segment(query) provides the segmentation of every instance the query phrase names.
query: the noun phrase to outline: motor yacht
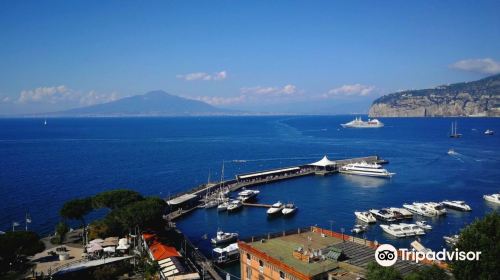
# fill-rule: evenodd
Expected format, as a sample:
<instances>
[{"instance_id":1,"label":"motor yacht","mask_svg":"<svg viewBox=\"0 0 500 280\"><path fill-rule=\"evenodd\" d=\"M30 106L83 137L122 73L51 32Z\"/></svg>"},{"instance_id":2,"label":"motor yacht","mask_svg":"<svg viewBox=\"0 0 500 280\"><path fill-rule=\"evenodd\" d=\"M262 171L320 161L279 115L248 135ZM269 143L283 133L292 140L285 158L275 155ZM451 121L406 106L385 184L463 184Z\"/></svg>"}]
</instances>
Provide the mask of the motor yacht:
<instances>
[{"instance_id":1,"label":"motor yacht","mask_svg":"<svg viewBox=\"0 0 500 280\"><path fill-rule=\"evenodd\" d=\"M238 233L227 233L220 230L218 230L215 237L211 239L211 243L214 245L219 245L228 243L236 241L238 238Z\"/></svg>"},{"instance_id":2,"label":"motor yacht","mask_svg":"<svg viewBox=\"0 0 500 280\"><path fill-rule=\"evenodd\" d=\"M279 201L278 202L273 204L267 211L267 214L271 216L272 215L281 214L283 207L284 209L284 204Z\"/></svg>"},{"instance_id":3,"label":"motor yacht","mask_svg":"<svg viewBox=\"0 0 500 280\"><path fill-rule=\"evenodd\" d=\"M459 235L454 235L450 236L443 236L443 238L447 244L447 245L451 246L455 246L457 243L459 239Z\"/></svg>"},{"instance_id":4,"label":"motor yacht","mask_svg":"<svg viewBox=\"0 0 500 280\"><path fill-rule=\"evenodd\" d=\"M217 206L217 210L220 212L227 211L230 203L228 201L224 201L226 202L223 202Z\"/></svg>"},{"instance_id":5,"label":"motor yacht","mask_svg":"<svg viewBox=\"0 0 500 280\"><path fill-rule=\"evenodd\" d=\"M492 130L488 129L483 133L486 135L494 135L494 131Z\"/></svg>"},{"instance_id":6,"label":"motor yacht","mask_svg":"<svg viewBox=\"0 0 500 280\"><path fill-rule=\"evenodd\" d=\"M239 254L240 256L238 245L237 243L233 243L223 248L214 248L213 250L215 263L219 264L220 265L228 264L239 259Z\"/></svg>"},{"instance_id":7,"label":"motor yacht","mask_svg":"<svg viewBox=\"0 0 500 280\"><path fill-rule=\"evenodd\" d=\"M418 226L422 229L425 230L431 230L432 228L432 226L426 223L428 222L425 221L417 221L416 224Z\"/></svg>"},{"instance_id":8,"label":"motor yacht","mask_svg":"<svg viewBox=\"0 0 500 280\"><path fill-rule=\"evenodd\" d=\"M403 207L412 213L427 217L435 217L436 215L435 211L430 210L429 208L421 203L414 203L412 204L403 204Z\"/></svg>"},{"instance_id":9,"label":"motor yacht","mask_svg":"<svg viewBox=\"0 0 500 280\"><path fill-rule=\"evenodd\" d=\"M244 190L238 193L238 199L244 202L250 201L255 199L256 197L260 192L261 191L255 190Z\"/></svg>"},{"instance_id":10,"label":"motor yacht","mask_svg":"<svg viewBox=\"0 0 500 280\"><path fill-rule=\"evenodd\" d=\"M427 202L422 204L426 205L430 210L435 212L437 216L445 215L447 212L443 204L434 202Z\"/></svg>"},{"instance_id":11,"label":"motor yacht","mask_svg":"<svg viewBox=\"0 0 500 280\"><path fill-rule=\"evenodd\" d=\"M202 206L207 209L217 207L218 205L218 201L216 200L209 200Z\"/></svg>"},{"instance_id":12,"label":"motor yacht","mask_svg":"<svg viewBox=\"0 0 500 280\"><path fill-rule=\"evenodd\" d=\"M399 238L406 237L406 233L402 230L402 227L397 224L392 224L388 225L380 225L383 231L391 235Z\"/></svg>"},{"instance_id":13,"label":"motor yacht","mask_svg":"<svg viewBox=\"0 0 500 280\"><path fill-rule=\"evenodd\" d=\"M366 223L375 223L376 221L376 219L373 214L367 211L360 212L356 211L355 213L354 211L355 216L360 220Z\"/></svg>"},{"instance_id":14,"label":"motor yacht","mask_svg":"<svg viewBox=\"0 0 500 280\"><path fill-rule=\"evenodd\" d=\"M468 205L463 201L452 201L446 200L442 202L443 205L448 208L461 211L470 211L472 210L470 206Z\"/></svg>"},{"instance_id":15,"label":"motor yacht","mask_svg":"<svg viewBox=\"0 0 500 280\"><path fill-rule=\"evenodd\" d=\"M340 173L356 175L364 176L379 177L384 177L388 178L392 177L395 173L388 172L387 170L382 168L381 165L377 164L370 164L365 162L361 162L359 163L353 163L342 166L339 170Z\"/></svg>"},{"instance_id":16,"label":"motor yacht","mask_svg":"<svg viewBox=\"0 0 500 280\"><path fill-rule=\"evenodd\" d=\"M233 200L231 201L230 201L228 206L227 207L227 211L230 212L235 212L241 209L243 205L241 201L239 200Z\"/></svg>"},{"instance_id":17,"label":"motor yacht","mask_svg":"<svg viewBox=\"0 0 500 280\"><path fill-rule=\"evenodd\" d=\"M363 121L360 117L356 117L355 119L347 123L340 125L344 128L379 128L384 126L384 124L377 119L368 119L368 121Z\"/></svg>"},{"instance_id":18,"label":"motor yacht","mask_svg":"<svg viewBox=\"0 0 500 280\"><path fill-rule=\"evenodd\" d=\"M387 209L392 212L392 213L396 215L396 214L403 219L412 219L413 217L413 216L412 212L408 211L407 209L394 207L391 207Z\"/></svg>"},{"instance_id":19,"label":"motor yacht","mask_svg":"<svg viewBox=\"0 0 500 280\"><path fill-rule=\"evenodd\" d=\"M411 224L401 223L398 225L402 226L402 230L405 232L407 236L421 235L425 235L425 231L421 227L416 224Z\"/></svg>"},{"instance_id":20,"label":"motor yacht","mask_svg":"<svg viewBox=\"0 0 500 280\"><path fill-rule=\"evenodd\" d=\"M500 204L500 194L498 193L494 194L486 195L483 195L483 197L486 201L498 204Z\"/></svg>"},{"instance_id":21,"label":"motor yacht","mask_svg":"<svg viewBox=\"0 0 500 280\"><path fill-rule=\"evenodd\" d=\"M297 208L294 204L290 203L289 203L284 206L284 207L281 211L283 215L290 215L294 214L297 210Z\"/></svg>"},{"instance_id":22,"label":"motor yacht","mask_svg":"<svg viewBox=\"0 0 500 280\"><path fill-rule=\"evenodd\" d=\"M426 232L415 224L411 224L401 223L399 224L380 225L381 228L387 233L391 235L399 238L412 236L419 235L424 235L425 233Z\"/></svg>"},{"instance_id":23,"label":"motor yacht","mask_svg":"<svg viewBox=\"0 0 500 280\"><path fill-rule=\"evenodd\" d=\"M353 233L354 233L358 234L366 231L367 230L367 226L366 225L362 225L356 224L351 231Z\"/></svg>"},{"instance_id":24,"label":"motor yacht","mask_svg":"<svg viewBox=\"0 0 500 280\"><path fill-rule=\"evenodd\" d=\"M368 211L374 215L376 219L381 220L387 222L392 222L396 220L393 213L392 213L386 209L382 209L380 210L376 209L372 209Z\"/></svg>"}]
</instances>

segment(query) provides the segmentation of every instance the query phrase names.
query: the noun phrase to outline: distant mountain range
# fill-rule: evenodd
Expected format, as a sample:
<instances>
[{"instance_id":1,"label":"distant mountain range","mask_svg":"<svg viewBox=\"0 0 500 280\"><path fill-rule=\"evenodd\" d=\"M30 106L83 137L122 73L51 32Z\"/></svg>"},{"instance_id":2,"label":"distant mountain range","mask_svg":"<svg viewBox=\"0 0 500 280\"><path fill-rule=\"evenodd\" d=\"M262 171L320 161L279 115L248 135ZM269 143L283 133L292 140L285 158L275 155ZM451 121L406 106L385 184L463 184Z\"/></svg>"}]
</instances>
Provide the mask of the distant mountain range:
<instances>
[{"instance_id":1,"label":"distant mountain range","mask_svg":"<svg viewBox=\"0 0 500 280\"><path fill-rule=\"evenodd\" d=\"M369 111L370 117L422 117L445 116L491 116L500 117L500 74L475 81L459 83L441 86L432 89L412 90L403 91L383 96L374 101Z\"/></svg>"},{"instance_id":2,"label":"distant mountain range","mask_svg":"<svg viewBox=\"0 0 500 280\"><path fill-rule=\"evenodd\" d=\"M238 112L215 107L204 102L195 100L188 99L169 94L163 91L152 91L145 94L128 97L107 103L72 109L43 115L52 116L182 116L205 115L229 115L238 113Z\"/></svg>"}]
</instances>

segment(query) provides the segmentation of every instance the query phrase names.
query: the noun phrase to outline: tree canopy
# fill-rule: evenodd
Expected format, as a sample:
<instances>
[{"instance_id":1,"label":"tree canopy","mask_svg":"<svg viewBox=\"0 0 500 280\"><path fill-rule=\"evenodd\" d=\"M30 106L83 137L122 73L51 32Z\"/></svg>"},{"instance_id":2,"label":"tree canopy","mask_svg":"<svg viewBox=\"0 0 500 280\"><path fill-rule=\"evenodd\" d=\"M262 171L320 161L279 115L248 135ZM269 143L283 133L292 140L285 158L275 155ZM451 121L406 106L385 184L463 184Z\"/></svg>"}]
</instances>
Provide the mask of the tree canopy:
<instances>
[{"instance_id":1,"label":"tree canopy","mask_svg":"<svg viewBox=\"0 0 500 280\"><path fill-rule=\"evenodd\" d=\"M478 262L469 260L459 261L455 261L451 263L451 268L456 279L500 279L500 270L498 270L498 266L500 258L500 215L495 212L487 215L483 218L477 220L461 231L459 240L455 247L462 251L466 252L471 251L475 252L480 250L481 254Z\"/></svg>"},{"instance_id":2,"label":"tree canopy","mask_svg":"<svg viewBox=\"0 0 500 280\"><path fill-rule=\"evenodd\" d=\"M368 280L378 280L382 279L387 280L399 280L403 279L401 273L393 267L385 267L381 266L374 262L370 262L372 263L368 264L366 278Z\"/></svg>"},{"instance_id":3,"label":"tree canopy","mask_svg":"<svg viewBox=\"0 0 500 280\"><path fill-rule=\"evenodd\" d=\"M92 205L92 199L90 198L85 198L83 199L74 199L66 202L63 206L60 211L60 215L64 218L69 219L80 220L84 225L85 223L84 217L93 210Z\"/></svg>"},{"instance_id":4,"label":"tree canopy","mask_svg":"<svg viewBox=\"0 0 500 280\"><path fill-rule=\"evenodd\" d=\"M96 195L92 198L93 208L103 208L116 209L125 206L129 204L143 199L143 197L137 192L131 190L121 189L116 190L106 191Z\"/></svg>"},{"instance_id":5,"label":"tree canopy","mask_svg":"<svg viewBox=\"0 0 500 280\"><path fill-rule=\"evenodd\" d=\"M430 279L435 280L446 280L450 279L450 278L443 269L440 268L435 265L431 266L425 266L405 276L404 280L426 280Z\"/></svg>"},{"instance_id":6,"label":"tree canopy","mask_svg":"<svg viewBox=\"0 0 500 280\"><path fill-rule=\"evenodd\" d=\"M30 256L28 255L33 255L44 250L44 244L39 240L39 236L35 232L29 231L16 231L14 232L7 232L4 234L0 235L0 262L3 272L5 267L15 260L18 256L23 255Z\"/></svg>"}]
</instances>

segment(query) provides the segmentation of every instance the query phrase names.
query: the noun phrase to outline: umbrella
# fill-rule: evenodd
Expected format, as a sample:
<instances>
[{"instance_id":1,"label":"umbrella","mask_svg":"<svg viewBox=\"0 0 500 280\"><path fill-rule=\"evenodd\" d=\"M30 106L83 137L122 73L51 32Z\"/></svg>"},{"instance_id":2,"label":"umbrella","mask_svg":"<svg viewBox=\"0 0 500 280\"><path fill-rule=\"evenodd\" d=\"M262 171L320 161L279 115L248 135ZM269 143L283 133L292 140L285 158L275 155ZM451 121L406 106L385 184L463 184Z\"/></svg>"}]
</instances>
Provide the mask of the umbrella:
<instances>
[{"instance_id":1,"label":"umbrella","mask_svg":"<svg viewBox=\"0 0 500 280\"><path fill-rule=\"evenodd\" d=\"M96 239L95 239L89 242L89 243L94 244L105 242L103 241L105 240L98 238Z\"/></svg>"},{"instance_id":2,"label":"umbrella","mask_svg":"<svg viewBox=\"0 0 500 280\"><path fill-rule=\"evenodd\" d=\"M103 250L102 246L97 243L92 243L87 246L87 252L91 253L95 253L94 252Z\"/></svg>"},{"instance_id":3,"label":"umbrella","mask_svg":"<svg viewBox=\"0 0 500 280\"><path fill-rule=\"evenodd\" d=\"M114 253L115 251L115 247L107 247L102 250L105 252Z\"/></svg>"},{"instance_id":4,"label":"umbrella","mask_svg":"<svg viewBox=\"0 0 500 280\"><path fill-rule=\"evenodd\" d=\"M127 238L123 238L119 239L119 240L118 244L121 245L127 245L128 243L128 242Z\"/></svg>"},{"instance_id":5,"label":"umbrella","mask_svg":"<svg viewBox=\"0 0 500 280\"><path fill-rule=\"evenodd\" d=\"M125 244L121 244L117 247L116 248L116 249L121 250L126 250L131 246L126 244Z\"/></svg>"}]
</instances>

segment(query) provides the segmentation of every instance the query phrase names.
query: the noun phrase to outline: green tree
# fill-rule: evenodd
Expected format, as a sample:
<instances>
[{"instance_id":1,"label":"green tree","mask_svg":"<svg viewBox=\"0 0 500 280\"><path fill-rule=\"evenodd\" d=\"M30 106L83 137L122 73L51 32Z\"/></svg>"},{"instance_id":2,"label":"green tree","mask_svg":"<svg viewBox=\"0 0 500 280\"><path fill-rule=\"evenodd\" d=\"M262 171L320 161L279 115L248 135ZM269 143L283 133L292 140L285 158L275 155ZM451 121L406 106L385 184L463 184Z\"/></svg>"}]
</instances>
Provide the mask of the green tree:
<instances>
[{"instance_id":1,"label":"green tree","mask_svg":"<svg viewBox=\"0 0 500 280\"><path fill-rule=\"evenodd\" d=\"M434 265L432 266L427 266L423 267L418 270L411 273L404 278L404 280L426 280L430 279L435 280L446 280L450 279L450 278L443 269L441 269Z\"/></svg>"},{"instance_id":2,"label":"green tree","mask_svg":"<svg viewBox=\"0 0 500 280\"><path fill-rule=\"evenodd\" d=\"M4 234L0 235L0 271L6 271L6 268L8 268L10 263L15 263L15 261L19 256L23 255L28 256L33 255L44 250L44 244L39 240L39 236L34 232L28 231L17 231L15 232L7 232Z\"/></svg>"},{"instance_id":3,"label":"green tree","mask_svg":"<svg viewBox=\"0 0 500 280\"><path fill-rule=\"evenodd\" d=\"M77 220L81 221L85 227L85 216L93 210L92 205L92 198L85 198L83 199L74 199L66 202L60 210L60 214L63 218L68 219Z\"/></svg>"},{"instance_id":4,"label":"green tree","mask_svg":"<svg viewBox=\"0 0 500 280\"><path fill-rule=\"evenodd\" d=\"M107 191L100 193L94 196L92 200L94 208L104 208L115 209L123 207L132 203L143 199L143 197L137 192L130 190L122 189L118 189L120 190L115 190Z\"/></svg>"},{"instance_id":5,"label":"green tree","mask_svg":"<svg viewBox=\"0 0 500 280\"><path fill-rule=\"evenodd\" d=\"M374 262L370 262L372 263L368 264L366 278L368 280L382 280L380 279L389 280L400 280L403 278L402 277L399 271L398 271L393 267L383 267Z\"/></svg>"},{"instance_id":6,"label":"green tree","mask_svg":"<svg viewBox=\"0 0 500 280\"><path fill-rule=\"evenodd\" d=\"M455 247L461 251L470 252L481 251L480 257L478 261L462 260L464 261L452 261L451 266L454 275L458 280L463 279L500 279L500 271L498 268L500 257L500 216L497 212L493 212L480 219L479 218L460 232L460 237Z\"/></svg>"},{"instance_id":7,"label":"green tree","mask_svg":"<svg viewBox=\"0 0 500 280\"><path fill-rule=\"evenodd\" d=\"M59 239L59 243L63 243L65 238L65 236L69 230L69 228L67 224L65 222L61 221L56 226L56 233Z\"/></svg>"}]
</instances>

